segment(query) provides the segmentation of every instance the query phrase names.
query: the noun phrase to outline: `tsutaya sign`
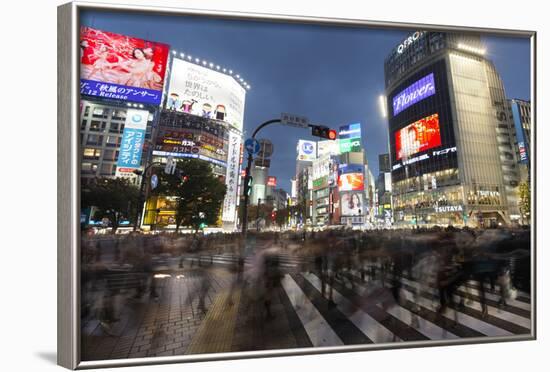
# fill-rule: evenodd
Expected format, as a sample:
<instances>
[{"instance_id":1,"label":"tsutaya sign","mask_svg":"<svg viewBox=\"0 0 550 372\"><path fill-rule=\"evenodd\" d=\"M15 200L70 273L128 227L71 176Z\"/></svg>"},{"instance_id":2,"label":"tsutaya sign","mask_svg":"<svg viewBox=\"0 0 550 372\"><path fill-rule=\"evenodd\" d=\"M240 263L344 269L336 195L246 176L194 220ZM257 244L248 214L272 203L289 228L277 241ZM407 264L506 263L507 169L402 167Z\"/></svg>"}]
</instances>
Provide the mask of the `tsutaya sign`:
<instances>
[{"instance_id":1,"label":"tsutaya sign","mask_svg":"<svg viewBox=\"0 0 550 372\"><path fill-rule=\"evenodd\" d=\"M393 98L393 114L394 116L416 103L426 98L435 94L435 89L434 74L430 72L430 74L420 79L409 86L402 91Z\"/></svg>"},{"instance_id":2,"label":"tsutaya sign","mask_svg":"<svg viewBox=\"0 0 550 372\"><path fill-rule=\"evenodd\" d=\"M454 212L463 212L463 208L462 205L455 205L439 206L435 205L434 208L437 213Z\"/></svg>"},{"instance_id":3,"label":"tsutaya sign","mask_svg":"<svg viewBox=\"0 0 550 372\"><path fill-rule=\"evenodd\" d=\"M417 31L408 37L398 46L397 51L401 55L405 49L413 43L421 36L425 33L421 31Z\"/></svg>"}]
</instances>

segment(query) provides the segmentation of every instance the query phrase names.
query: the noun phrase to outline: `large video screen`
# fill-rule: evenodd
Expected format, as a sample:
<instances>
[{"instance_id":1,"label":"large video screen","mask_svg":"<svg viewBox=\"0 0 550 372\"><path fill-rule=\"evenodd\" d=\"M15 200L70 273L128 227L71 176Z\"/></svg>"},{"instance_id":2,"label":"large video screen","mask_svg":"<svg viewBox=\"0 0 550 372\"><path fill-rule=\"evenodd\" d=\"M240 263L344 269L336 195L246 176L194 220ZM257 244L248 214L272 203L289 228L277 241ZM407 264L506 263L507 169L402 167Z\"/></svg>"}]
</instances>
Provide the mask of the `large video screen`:
<instances>
[{"instance_id":1,"label":"large video screen","mask_svg":"<svg viewBox=\"0 0 550 372\"><path fill-rule=\"evenodd\" d=\"M169 49L168 45L86 27L82 27L80 35L81 75L81 94L117 100L158 105L161 103L164 80Z\"/></svg>"},{"instance_id":2,"label":"large video screen","mask_svg":"<svg viewBox=\"0 0 550 372\"><path fill-rule=\"evenodd\" d=\"M397 161L403 158L407 158L415 154L441 145L441 139L439 123L439 117L437 113L421 119L395 132L396 155Z\"/></svg>"},{"instance_id":3,"label":"large video screen","mask_svg":"<svg viewBox=\"0 0 550 372\"><path fill-rule=\"evenodd\" d=\"M207 118L225 121L242 132L246 89L231 76L178 58L174 58L172 64L166 108L170 110L185 112Z\"/></svg>"},{"instance_id":4,"label":"large video screen","mask_svg":"<svg viewBox=\"0 0 550 372\"><path fill-rule=\"evenodd\" d=\"M364 177L363 173L348 173L339 175L338 180L338 185L339 191L359 191L364 189Z\"/></svg>"},{"instance_id":5,"label":"large video screen","mask_svg":"<svg viewBox=\"0 0 550 372\"><path fill-rule=\"evenodd\" d=\"M436 92L434 78L434 74L430 73L412 84L396 95L394 97L392 101L393 111L394 116L398 114L409 107L422 100L435 94Z\"/></svg>"}]
</instances>

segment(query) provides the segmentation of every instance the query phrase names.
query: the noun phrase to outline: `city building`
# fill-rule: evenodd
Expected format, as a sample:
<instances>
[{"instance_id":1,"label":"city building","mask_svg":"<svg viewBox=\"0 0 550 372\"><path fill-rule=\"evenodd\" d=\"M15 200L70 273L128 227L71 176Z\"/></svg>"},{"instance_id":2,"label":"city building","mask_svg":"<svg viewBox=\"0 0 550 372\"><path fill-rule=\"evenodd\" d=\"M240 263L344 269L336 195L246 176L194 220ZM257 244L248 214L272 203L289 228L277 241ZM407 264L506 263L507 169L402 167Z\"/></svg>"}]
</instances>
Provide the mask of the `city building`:
<instances>
[{"instance_id":1,"label":"city building","mask_svg":"<svg viewBox=\"0 0 550 372\"><path fill-rule=\"evenodd\" d=\"M485 57L485 48L479 36L437 32L416 31L394 48L387 57L384 65L389 128L393 213L394 222L399 226L442 225L496 226L515 222L517 218L517 189L519 177L515 150L513 146L513 123L502 82L492 62Z\"/></svg>"},{"instance_id":2,"label":"city building","mask_svg":"<svg viewBox=\"0 0 550 372\"><path fill-rule=\"evenodd\" d=\"M242 158L242 131L246 91L251 88L242 78L238 79L221 70L211 63L209 65L199 59L191 59L188 55L172 50L169 62L169 77L160 115L157 132L153 140L152 163L165 163L168 158L180 159L185 158L199 159L210 164L213 172L226 186L226 192L218 222L216 226L228 231L236 230L238 220L237 213L239 203L240 173ZM175 209L174 198L169 196L152 196L147 199L143 217L143 225L167 228L175 227Z\"/></svg>"},{"instance_id":3,"label":"city building","mask_svg":"<svg viewBox=\"0 0 550 372\"><path fill-rule=\"evenodd\" d=\"M142 143L150 141L152 134L153 120L157 112L154 108L150 110L144 109L144 104L130 104L88 97L81 99L80 128L80 142L82 150L81 167L81 183L83 187L98 177L105 177L110 178L121 177L128 178L134 185L139 185L142 178L131 172L135 169L143 169L141 160L146 157L145 150L139 149L138 167L125 169L117 168L125 125L133 116L138 115L144 119L145 134Z\"/></svg>"}]
</instances>

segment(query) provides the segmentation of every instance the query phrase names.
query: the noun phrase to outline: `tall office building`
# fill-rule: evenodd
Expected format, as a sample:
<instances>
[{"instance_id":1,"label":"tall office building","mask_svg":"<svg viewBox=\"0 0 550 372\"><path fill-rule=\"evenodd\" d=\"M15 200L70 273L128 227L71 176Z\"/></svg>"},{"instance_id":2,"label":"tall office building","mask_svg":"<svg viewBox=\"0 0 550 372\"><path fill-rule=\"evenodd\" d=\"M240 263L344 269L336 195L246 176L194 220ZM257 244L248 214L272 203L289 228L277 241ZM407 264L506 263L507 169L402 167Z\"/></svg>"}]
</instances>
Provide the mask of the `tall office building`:
<instances>
[{"instance_id":1,"label":"tall office building","mask_svg":"<svg viewBox=\"0 0 550 372\"><path fill-rule=\"evenodd\" d=\"M519 178L516 156L513 145L513 121L502 82L492 62L486 58L484 46L479 36L436 32L416 31L394 48L385 60L385 77L389 127L394 223L401 225L419 225L424 224L486 226L508 224L517 218L517 189Z\"/></svg>"}]
</instances>

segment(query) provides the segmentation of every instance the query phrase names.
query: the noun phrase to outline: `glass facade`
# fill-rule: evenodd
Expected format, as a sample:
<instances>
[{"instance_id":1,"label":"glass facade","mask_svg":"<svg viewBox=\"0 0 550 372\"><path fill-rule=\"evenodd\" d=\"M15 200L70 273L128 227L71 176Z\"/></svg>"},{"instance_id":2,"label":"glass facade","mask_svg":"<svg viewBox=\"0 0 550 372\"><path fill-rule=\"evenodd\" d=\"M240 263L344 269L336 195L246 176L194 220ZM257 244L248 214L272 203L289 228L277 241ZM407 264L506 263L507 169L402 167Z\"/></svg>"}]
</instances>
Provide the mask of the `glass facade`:
<instances>
[{"instance_id":1,"label":"glass facade","mask_svg":"<svg viewBox=\"0 0 550 372\"><path fill-rule=\"evenodd\" d=\"M484 223L510 223L510 214L516 214L518 173L515 160L512 112L507 103L502 82L493 64L484 57L484 49L479 36L417 31L395 48L385 61L387 107L397 109L388 111L393 215L396 224L444 224L479 226Z\"/></svg>"}]
</instances>

